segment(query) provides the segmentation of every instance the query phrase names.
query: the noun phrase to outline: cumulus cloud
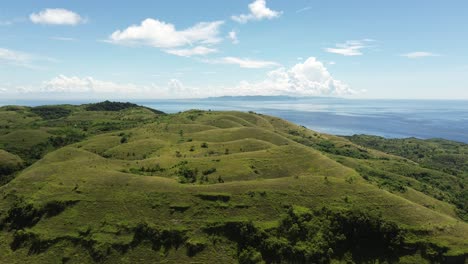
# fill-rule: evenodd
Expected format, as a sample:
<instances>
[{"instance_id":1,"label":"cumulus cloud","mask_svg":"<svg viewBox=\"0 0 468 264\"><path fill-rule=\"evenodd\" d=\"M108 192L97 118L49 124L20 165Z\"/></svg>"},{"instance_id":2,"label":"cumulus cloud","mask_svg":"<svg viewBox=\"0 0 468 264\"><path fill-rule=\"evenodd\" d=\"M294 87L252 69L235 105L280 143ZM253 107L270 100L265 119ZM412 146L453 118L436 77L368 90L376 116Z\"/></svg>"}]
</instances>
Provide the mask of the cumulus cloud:
<instances>
[{"instance_id":1,"label":"cumulus cloud","mask_svg":"<svg viewBox=\"0 0 468 264\"><path fill-rule=\"evenodd\" d=\"M195 89L186 87L180 80L176 79L170 79L168 83L167 82L167 87L168 88L164 89L167 95L170 95L170 97L182 97L180 96L191 97L196 92Z\"/></svg>"},{"instance_id":2,"label":"cumulus cloud","mask_svg":"<svg viewBox=\"0 0 468 264\"><path fill-rule=\"evenodd\" d=\"M412 52L404 54L403 54L400 56L406 57L410 59L414 59L427 57L431 57L440 56L440 55L434 53L428 52L419 51L417 52Z\"/></svg>"},{"instance_id":3,"label":"cumulus cloud","mask_svg":"<svg viewBox=\"0 0 468 264\"><path fill-rule=\"evenodd\" d=\"M338 54L346 56L358 56L363 55L362 50L366 48L370 48L369 43L375 41L371 39L364 39L362 40L350 40L343 43L336 44L334 48L325 48L326 52Z\"/></svg>"},{"instance_id":4,"label":"cumulus cloud","mask_svg":"<svg viewBox=\"0 0 468 264\"><path fill-rule=\"evenodd\" d=\"M202 46L197 46L193 48L183 49L169 49L164 51L167 52L167 53L179 56L186 57L205 55L218 52L218 50L216 49L206 47Z\"/></svg>"},{"instance_id":5,"label":"cumulus cloud","mask_svg":"<svg viewBox=\"0 0 468 264\"><path fill-rule=\"evenodd\" d=\"M228 38L230 39L233 44L238 44L239 42L239 41L237 37L237 33L234 31L230 31L228 34Z\"/></svg>"},{"instance_id":6,"label":"cumulus cloud","mask_svg":"<svg viewBox=\"0 0 468 264\"><path fill-rule=\"evenodd\" d=\"M250 11L251 12L247 14L243 14L236 16L235 15L231 16L231 19L239 23L246 23L249 21L255 20L272 19L281 16L282 12L283 11L275 11L271 9L266 6L266 1L264 0L255 0L255 1L249 4L248 7Z\"/></svg>"},{"instance_id":7,"label":"cumulus cloud","mask_svg":"<svg viewBox=\"0 0 468 264\"><path fill-rule=\"evenodd\" d=\"M129 93L138 92L139 88L133 84L120 84L109 81L103 81L95 79L91 77L86 77L82 78L74 76L69 77L64 75L60 75L55 77L48 81L44 82L41 88L41 92L52 93L118 93Z\"/></svg>"},{"instance_id":8,"label":"cumulus cloud","mask_svg":"<svg viewBox=\"0 0 468 264\"><path fill-rule=\"evenodd\" d=\"M201 96L198 88L185 86L182 82L177 79L171 79L164 85L149 84L143 85L139 85L132 83L120 83L112 81L100 80L93 77L84 77L59 75L49 80L45 81L37 88L22 90L17 89L17 93L21 93L25 96L32 96L43 97L52 94L57 97L72 98L135 98L143 99L154 98L191 98Z\"/></svg>"},{"instance_id":9,"label":"cumulus cloud","mask_svg":"<svg viewBox=\"0 0 468 264\"><path fill-rule=\"evenodd\" d=\"M76 13L72 11L65 9L59 8L51 9L47 8L37 13L32 13L29 17L32 22L36 24L64 25L75 25L86 22L86 20Z\"/></svg>"},{"instance_id":10,"label":"cumulus cloud","mask_svg":"<svg viewBox=\"0 0 468 264\"><path fill-rule=\"evenodd\" d=\"M358 93L345 83L335 79L323 64L314 57L309 57L303 62L298 63L289 68L282 67L269 71L260 81L241 81L237 84L222 87L206 85L202 87L187 86L177 79L171 79L164 85L149 84L141 85L130 83L119 83L111 81L100 80L92 77L81 77L60 75L42 83L38 88L22 90L22 94L30 94L30 96L50 96L51 93L58 97L75 98L186 98L196 98L229 95L279 95L302 96L344 96Z\"/></svg>"},{"instance_id":11,"label":"cumulus cloud","mask_svg":"<svg viewBox=\"0 0 468 264\"><path fill-rule=\"evenodd\" d=\"M264 80L259 82L251 82L243 81L236 88L226 91L229 93L239 95L283 95L306 96L318 96L322 95L339 96L354 94L357 93L347 85L341 81L334 79L328 71L322 62L313 57L310 57L302 63L298 63L289 69L284 68L280 68L269 72Z\"/></svg>"},{"instance_id":12,"label":"cumulus cloud","mask_svg":"<svg viewBox=\"0 0 468 264\"><path fill-rule=\"evenodd\" d=\"M267 68L276 66L280 66L279 65L278 63L273 61L257 60L247 58L229 57L223 57L223 58L211 60L205 60L204 62L215 64L228 64L237 65L242 68L258 69L263 68Z\"/></svg>"},{"instance_id":13,"label":"cumulus cloud","mask_svg":"<svg viewBox=\"0 0 468 264\"><path fill-rule=\"evenodd\" d=\"M116 44L131 45L146 45L158 48L168 49L199 44L214 44L218 43L222 40L219 36L219 32L220 26L225 22L221 21L207 22L202 22L183 30L177 30L173 24L168 23L154 19L148 18L143 20L140 25L133 25L123 30L118 30L112 33L109 38L109 42Z\"/></svg>"}]
</instances>

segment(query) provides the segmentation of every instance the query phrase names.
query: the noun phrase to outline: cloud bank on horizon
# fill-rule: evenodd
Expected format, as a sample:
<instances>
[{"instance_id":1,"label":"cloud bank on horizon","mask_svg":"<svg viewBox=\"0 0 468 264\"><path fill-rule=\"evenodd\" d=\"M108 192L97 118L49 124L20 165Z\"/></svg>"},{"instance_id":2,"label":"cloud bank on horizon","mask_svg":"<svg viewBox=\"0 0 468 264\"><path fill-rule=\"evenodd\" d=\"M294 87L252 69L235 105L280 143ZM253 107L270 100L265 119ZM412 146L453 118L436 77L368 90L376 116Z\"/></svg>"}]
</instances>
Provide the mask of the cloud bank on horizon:
<instances>
[{"instance_id":1,"label":"cloud bank on horizon","mask_svg":"<svg viewBox=\"0 0 468 264\"><path fill-rule=\"evenodd\" d=\"M112 24L104 27L107 34L97 30L103 18L66 8L45 8L29 13L27 20L15 18L7 19L0 18L0 30L27 23L40 28L41 34L51 34L45 38L58 43L51 45L59 48L69 44L87 57L96 56L99 60L99 53L110 50L115 53L108 58L119 57L119 53L130 55L145 52L152 57L158 56L160 61L146 61L143 54L139 57L141 65L138 70L131 70L137 63L127 66L131 74L138 77L114 78L110 76L125 76L125 73L87 74L85 70L61 70L56 64L67 63L66 59L41 56L41 49L26 51L27 45L0 47L0 67L12 71L13 68L31 72L36 81L28 83L21 79L12 79L0 85L0 93L4 98L46 96L50 95L59 98L82 98L91 97L114 98L193 98L230 95L348 96L361 96L366 89L350 85L348 73L337 78L332 72L340 68L340 58L362 57L381 51L381 41L366 37L347 40L343 37L327 42L306 42L298 55L286 57L281 54L292 53L301 41L285 39L281 36L288 31L299 31L300 27L283 29L281 25L282 20L314 14L316 7L312 5L299 6L287 12L277 3L273 7L265 0L253 0L240 8L229 16L216 17L217 12L213 12L208 19L196 22L188 18L176 21L164 17L148 16L138 19L113 20ZM395 53L390 56L413 60L443 57L438 52L414 50ZM80 46L92 45L83 35L68 34L67 28L80 28L81 34L92 29L96 37L94 41L97 51L83 51ZM166 66L174 69L179 64L193 72L193 82L184 80L183 74L163 73ZM145 72L149 72L152 66L156 68L149 76L164 76L165 81L141 77ZM201 76L209 74L215 78L230 79L224 83L218 79L213 83ZM277 35L276 42L261 42L262 37ZM106 66L103 58L99 63L99 70ZM275 51L282 56L271 56ZM320 59L315 53L319 54L327 59ZM275 24L271 29L269 23ZM361 65L355 61L353 65ZM112 61L107 64L112 67Z\"/></svg>"},{"instance_id":2,"label":"cloud bank on horizon","mask_svg":"<svg viewBox=\"0 0 468 264\"><path fill-rule=\"evenodd\" d=\"M310 57L302 63L299 63L288 69L282 67L268 72L261 81L253 82L241 81L237 84L231 87L196 87L186 86L180 80L174 79L169 80L167 84L160 86L155 84L143 85L139 85L131 83L118 83L106 80L99 80L89 76L85 77L59 75L49 80L45 81L37 88L22 89L20 93L27 94L53 94L61 98L65 98L71 94L80 98L84 98L91 94L95 97L104 98L124 98L130 96L137 98L199 98L217 96L273 95L310 96L318 96L322 95L333 96L341 96L358 93L346 84L333 78L325 66L314 57Z\"/></svg>"}]
</instances>

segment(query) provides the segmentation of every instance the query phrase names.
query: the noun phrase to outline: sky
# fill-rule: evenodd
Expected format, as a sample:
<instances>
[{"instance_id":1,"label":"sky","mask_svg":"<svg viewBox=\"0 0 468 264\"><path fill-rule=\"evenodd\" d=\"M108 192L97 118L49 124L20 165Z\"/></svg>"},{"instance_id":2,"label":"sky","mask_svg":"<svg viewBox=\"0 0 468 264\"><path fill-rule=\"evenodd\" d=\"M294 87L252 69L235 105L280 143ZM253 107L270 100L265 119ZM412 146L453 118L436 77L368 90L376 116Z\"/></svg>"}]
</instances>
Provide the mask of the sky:
<instances>
[{"instance_id":1,"label":"sky","mask_svg":"<svg viewBox=\"0 0 468 264\"><path fill-rule=\"evenodd\" d=\"M232 1L210 0L188 1L184 0L158 1L96 1L4 0L0 9L0 98L7 99L152 99L250 95L329 96L351 98L418 99L468 99L468 1L402 0L389 1L361 0L352 1L270 0L240 0Z\"/></svg>"}]
</instances>

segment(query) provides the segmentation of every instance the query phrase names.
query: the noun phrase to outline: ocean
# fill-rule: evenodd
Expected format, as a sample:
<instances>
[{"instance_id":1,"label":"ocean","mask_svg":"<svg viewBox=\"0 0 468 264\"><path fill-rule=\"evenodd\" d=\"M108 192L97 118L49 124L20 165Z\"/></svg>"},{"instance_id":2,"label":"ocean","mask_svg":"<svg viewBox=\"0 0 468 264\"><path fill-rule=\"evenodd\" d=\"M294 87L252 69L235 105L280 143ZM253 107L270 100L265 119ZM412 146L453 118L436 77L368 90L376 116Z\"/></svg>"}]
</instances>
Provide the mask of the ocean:
<instances>
[{"instance_id":1,"label":"ocean","mask_svg":"<svg viewBox=\"0 0 468 264\"><path fill-rule=\"evenodd\" d=\"M402 138L413 137L425 139L430 138L441 138L468 143L468 101L458 100L375 100L324 98L259 97L254 95L253 97L228 97L201 99L171 100L130 100L133 102L169 113L174 113L191 109L212 110L227 110L250 111L279 117L319 132L340 135L365 134L382 136L388 138ZM69 103L86 103L84 102L62 102L17 101L13 102L0 102L0 104L17 104L33 106L46 104Z\"/></svg>"}]
</instances>

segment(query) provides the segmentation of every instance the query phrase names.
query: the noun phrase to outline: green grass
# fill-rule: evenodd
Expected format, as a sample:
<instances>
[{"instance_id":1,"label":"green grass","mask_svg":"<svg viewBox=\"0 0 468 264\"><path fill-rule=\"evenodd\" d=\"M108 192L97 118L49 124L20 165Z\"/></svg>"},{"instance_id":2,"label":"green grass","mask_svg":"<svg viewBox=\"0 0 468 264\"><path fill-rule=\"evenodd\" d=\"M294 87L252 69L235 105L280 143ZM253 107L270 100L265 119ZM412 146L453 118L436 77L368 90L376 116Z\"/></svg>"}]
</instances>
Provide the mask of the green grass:
<instances>
[{"instance_id":1,"label":"green grass","mask_svg":"<svg viewBox=\"0 0 468 264\"><path fill-rule=\"evenodd\" d=\"M24 161L18 156L1 149L0 150L0 185L2 185L7 182L11 180L14 176L14 174L22 169L24 165Z\"/></svg>"},{"instance_id":2,"label":"green grass","mask_svg":"<svg viewBox=\"0 0 468 264\"><path fill-rule=\"evenodd\" d=\"M130 105L118 105L117 111L87 111L85 106L66 106L72 113L53 119L41 119L30 112L29 108L0 108L0 116L15 109L15 115L32 116L11 121L11 127L0 138L22 143L25 131L33 136L21 145L18 156L0 150L0 162L21 162L20 155L41 142L50 142L50 137L70 137L74 135L69 129L82 133L84 138L55 147L49 144L39 159L23 170L11 181L0 187L0 259L9 263L94 263L147 263L154 262L177 263L229 263L247 261L280 259L284 262L338 262L371 260L394 261L405 263L464 261L468 253L468 224L462 219L456 197L449 192L464 193L463 165L452 169L460 172L455 175L451 170L422 164L408 156L400 157L394 152L362 146L345 138L317 133L277 118L253 113L190 111L169 115ZM350 230L358 228L373 235L374 246L360 242ZM400 240L382 240L381 235L392 231ZM384 254L377 256L386 243L390 243ZM268 250L277 247L274 255Z\"/></svg>"}]
</instances>

